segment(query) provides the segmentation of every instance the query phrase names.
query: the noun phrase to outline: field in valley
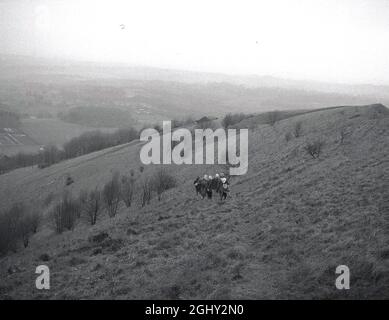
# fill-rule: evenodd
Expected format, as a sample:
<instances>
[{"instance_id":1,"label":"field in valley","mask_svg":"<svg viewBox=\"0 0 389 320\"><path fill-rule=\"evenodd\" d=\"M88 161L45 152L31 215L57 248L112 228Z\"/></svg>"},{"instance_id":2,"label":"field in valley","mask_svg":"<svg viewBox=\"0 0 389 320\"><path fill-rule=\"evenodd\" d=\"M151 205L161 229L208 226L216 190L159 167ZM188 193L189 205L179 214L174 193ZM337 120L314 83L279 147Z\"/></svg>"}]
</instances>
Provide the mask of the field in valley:
<instances>
[{"instance_id":1,"label":"field in valley","mask_svg":"<svg viewBox=\"0 0 389 320\"><path fill-rule=\"evenodd\" d=\"M75 124L67 123L63 121L56 119L24 119L22 122L22 130L36 141L40 141L38 142L43 145L55 144L53 145L61 146L73 138L77 137L86 132L93 131L97 130L105 132L112 132L116 130L115 128L100 128L88 127Z\"/></svg>"},{"instance_id":2,"label":"field in valley","mask_svg":"<svg viewBox=\"0 0 389 320\"><path fill-rule=\"evenodd\" d=\"M30 119L21 119L21 128L9 128L13 131L8 132L3 129L0 129L0 155L3 154L10 156L20 152L29 153L34 153L38 152L41 146L50 145L55 145L59 147L73 138L77 137L86 132L95 131L96 130L109 133L115 131L115 128L100 128L88 127L69 123L56 119L45 119L34 118Z\"/></svg>"}]
</instances>

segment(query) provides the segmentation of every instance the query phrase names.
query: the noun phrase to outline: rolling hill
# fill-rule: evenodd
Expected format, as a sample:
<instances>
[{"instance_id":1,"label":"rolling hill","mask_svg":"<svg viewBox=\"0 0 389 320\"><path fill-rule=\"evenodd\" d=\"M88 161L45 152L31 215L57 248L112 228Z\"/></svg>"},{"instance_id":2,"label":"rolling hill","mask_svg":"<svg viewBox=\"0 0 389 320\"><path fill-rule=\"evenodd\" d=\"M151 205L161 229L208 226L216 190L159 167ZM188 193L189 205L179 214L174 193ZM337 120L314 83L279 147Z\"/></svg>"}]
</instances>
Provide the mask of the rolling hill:
<instances>
[{"instance_id":1,"label":"rolling hill","mask_svg":"<svg viewBox=\"0 0 389 320\"><path fill-rule=\"evenodd\" d=\"M172 118L201 117L205 115L220 116L228 112L258 113L276 109L287 110L321 108L333 105L358 105L376 101L389 102L388 87L363 85L353 86L278 79L273 77L246 76L205 73L121 65L98 64L18 56L0 55L0 104L11 110L41 118L48 117L56 117L81 108L94 108L95 112L104 115L107 108L115 108L116 113L122 113L126 119L130 117L141 125ZM89 117L85 119L75 119L86 125L94 127L97 119L99 124L108 122L111 127L123 126L122 118L105 116L102 122L100 117Z\"/></svg>"},{"instance_id":2,"label":"rolling hill","mask_svg":"<svg viewBox=\"0 0 389 320\"><path fill-rule=\"evenodd\" d=\"M262 124L260 118L252 117L241 127L249 127L249 170L247 175L232 177L230 197L223 203L214 200L200 200L194 195L193 178L204 173L213 174L226 168L222 166L171 165L167 168L178 178L179 186L164 193L161 203L154 199L150 205L141 209L137 204L129 209L121 205L118 216L112 218L104 217L92 228L82 219L74 231L55 235L48 219L32 239L29 247L0 259L0 298L71 299L75 298L158 299L310 299L389 298L389 110L381 104L357 107L341 107L297 114L279 121L273 126ZM129 144L114 147L57 164L45 169L23 168L0 176L0 191L1 207L6 207L17 201L23 201L34 205L35 201L58 197L67 188L75 194L85 188L92 189L105 183L114 171L127 174L133 168L137 176L150 174L156 166L146 166L144 174L139 173L139 150L142 143L135 141ZM35 290L35 267L46 263L51 269L51 289L45 292ZM335 288L335 267L346 264L351 270L351 289L340 291ZM324 143L322 153L315 160L305 150L307 143L319 140ZM64 178L70 174L75 182L66 188ZM297 123L301 124L301 134L296 138L293 133Z\"/></svg>"}]
</instances>

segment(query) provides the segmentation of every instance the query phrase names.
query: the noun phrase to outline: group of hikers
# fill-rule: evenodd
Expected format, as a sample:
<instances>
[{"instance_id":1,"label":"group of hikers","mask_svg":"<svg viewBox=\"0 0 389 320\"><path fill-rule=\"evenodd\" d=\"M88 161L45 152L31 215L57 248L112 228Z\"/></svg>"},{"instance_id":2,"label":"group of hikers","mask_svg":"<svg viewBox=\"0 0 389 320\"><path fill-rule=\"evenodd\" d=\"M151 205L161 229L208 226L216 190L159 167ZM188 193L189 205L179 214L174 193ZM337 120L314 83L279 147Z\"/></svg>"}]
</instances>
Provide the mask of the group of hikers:
<instances>
[{"instance_id":1,"label":"group of hikers","mask_svg":"<svg viewBox=\"0 0 389 320\"><path fill-rule=\"evenodd\" d=\"M229 180L223 173L219 174L221 175L217 174L213 177L210 175L205 175L201 178L197 177L194 183L196 194L201 196L203 200L206 197L211 200L214 192L220 195L220 200L225 200L230 190L229 187Z\"/></svg>"}]
</instances>

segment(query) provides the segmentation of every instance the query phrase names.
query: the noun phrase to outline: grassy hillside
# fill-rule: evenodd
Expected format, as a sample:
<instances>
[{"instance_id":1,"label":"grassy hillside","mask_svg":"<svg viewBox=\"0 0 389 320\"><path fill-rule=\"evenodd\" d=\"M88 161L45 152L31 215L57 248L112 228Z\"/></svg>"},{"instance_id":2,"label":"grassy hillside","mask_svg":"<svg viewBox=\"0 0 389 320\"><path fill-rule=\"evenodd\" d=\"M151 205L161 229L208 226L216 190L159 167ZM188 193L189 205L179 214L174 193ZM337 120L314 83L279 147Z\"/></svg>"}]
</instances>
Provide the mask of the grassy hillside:
<instances>
[{"instance_id":1,"label":"grassy hillside","mask_svg":"<svg viewBox=\"0 0 389 320\"><path fill-rule=\"evenodd\" d=\"M154 199L150 205L140 209L138 205L128 209L121 205L119 214L113 218L105 217L92 228L81 220L74 231L56 235L47 220L32 240L30 246L0 260L0 297L5 298L106 298L129 299L152 298L172 299L177 298L237 299L286 298L389 298L389 134L389 110L380 105L363 107L347 107L317 111L293 116L279 121L273 126L251 123L249 139L249 171L246 175L232 178L231 196L223 203L195 198L192 179L203 173L213 174L223 169L217 166L171 166L170 170L177 176L179 187L168 191L160 202ZM76 180L69 188L73 192L103 184L115 170L127 173L134 168L139 176L139 141L127 144L66 161L42 170L35 168L20 169L0 176L0 196L3 208L16 201L44 200L50 195L54 198L64 190L64 178L69 174ZM35 267L40 264L47 264L51 271L51 290L42 292L35 289ZM338 292L335 287L335 267L342 264L349 266L351 273L351 290ZM314 159L305 151L306 143L320 139L325 144L319 158ZM300 137L293 136L297 123L301 124ZM147 166L143 175L155 169Z\"/></svg>"}]
</instances>

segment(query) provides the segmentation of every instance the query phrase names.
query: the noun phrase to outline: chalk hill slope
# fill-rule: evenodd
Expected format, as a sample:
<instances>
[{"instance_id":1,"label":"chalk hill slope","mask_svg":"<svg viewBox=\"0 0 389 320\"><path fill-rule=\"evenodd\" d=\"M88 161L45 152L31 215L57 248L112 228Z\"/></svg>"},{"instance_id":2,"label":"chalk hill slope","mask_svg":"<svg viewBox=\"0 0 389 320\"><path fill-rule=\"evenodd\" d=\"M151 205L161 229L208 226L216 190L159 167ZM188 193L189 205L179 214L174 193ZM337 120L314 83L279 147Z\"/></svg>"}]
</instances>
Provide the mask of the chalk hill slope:
<instances>
[{"instance_id":1,"label":"chalk hill slope","mask_svg":"<svg viewBox=\"0 0 389 320\"><path fill-rule=\"evenodd\" d=\"M123 205L115 218L102 217L96 226L91 227L81 220L74 231L55 235L47 222L31 240L31 246L0 259L0 298L93 298L139 299L143 298L180 299L204 298L208 299L317 298L389 298L389 111L381 104L359 107L342 107L301 114L280 121L273 126L249 123L249 171L246 175L232 178L231 195L225 203L197 199L193 191L193 178L204 173L212 174L224 169L220 166L170 166L179 181L179 186L165 193L159 203L155 198L150 205L141 209L137 204L128 210ZM139 142L133 142L67 161L42 170L35 168L25 168L0 176L0 196L3 208L16 201L28 201L32 206L35 200L58 196L64 190L64 178L69 174L76 180L69 188L75 193L84 188L93 188L104 183L115 170L126 173L133 169L139 174ZM44 292L35 289L35 267L41 264L49 265L51 272L51 289ZM340 291L335 288L335 270L338 265L347 265L351 272L351 289ZM325 143L322 152L316 160L305 151L306 144L318 139ZM293 135L297 123L301 123L302 132L298 138ZM146 167L143 176L156 168Z\"/></svg>"}]
</instances>

